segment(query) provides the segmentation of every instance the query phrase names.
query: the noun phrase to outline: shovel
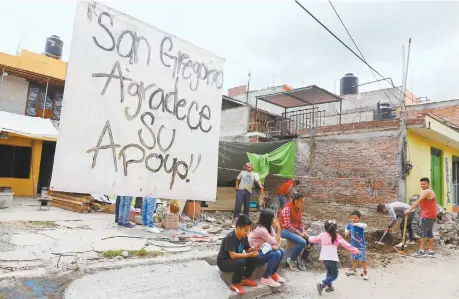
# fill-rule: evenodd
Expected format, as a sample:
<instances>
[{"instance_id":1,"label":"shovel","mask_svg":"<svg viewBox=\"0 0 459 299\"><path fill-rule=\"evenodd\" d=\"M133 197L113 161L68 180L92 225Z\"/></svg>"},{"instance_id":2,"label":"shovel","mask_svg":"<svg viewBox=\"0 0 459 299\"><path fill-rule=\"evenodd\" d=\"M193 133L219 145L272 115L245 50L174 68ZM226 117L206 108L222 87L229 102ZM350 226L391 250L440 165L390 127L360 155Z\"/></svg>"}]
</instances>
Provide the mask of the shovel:
<instances>
[{"instance_id":1,"label":"shovel","mask_svg":"<svg viewBox=\"0 0 459 299\"><path fill-rule=\"evenodd\" d=\"M380 240L376 242L376 244L383 245L385 244L382 242L382 241L388 232L390 230L386 229L383 235Z\"/></svg>"},{"instance_id":2,"label":"shovel","mask_svg":"<svg viewBox=\"0 0 459 299\"><path fill-rule=\"evenodd\" d=\"M393 248L401 255L405 257L407 256L406 252L404 251L406 240L406 232L408 220L408 215L405 215L405 220L403 234L402 239L402 243L401 250L399 250L394 246Z\"/></svg>"}]
</instances>

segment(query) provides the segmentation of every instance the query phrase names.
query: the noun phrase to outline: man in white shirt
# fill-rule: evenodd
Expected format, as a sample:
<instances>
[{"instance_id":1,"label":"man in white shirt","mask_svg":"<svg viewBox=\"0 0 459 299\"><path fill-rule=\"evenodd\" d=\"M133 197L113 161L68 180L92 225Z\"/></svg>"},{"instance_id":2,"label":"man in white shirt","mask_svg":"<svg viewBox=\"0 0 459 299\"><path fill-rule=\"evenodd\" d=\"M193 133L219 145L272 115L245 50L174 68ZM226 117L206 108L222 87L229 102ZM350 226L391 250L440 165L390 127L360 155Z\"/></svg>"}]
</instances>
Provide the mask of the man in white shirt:
<instances>
[{"instance_id":1,"label":"man in white shirt","mask_svg":"<svg viewBox=\"0 0 459 299\"><path fill-rule=\"evenodd\" d=\"M250 163L245 163L245 170L240 173L236 179L236 184L235 189L237 193L236 196L236 200L234 213L234 217L236 220L239 216L243 204L244 206L244 214L249 215L250 202L251 202L253 186L256 181L261 188L261 192L264 193L264 188L257 173L253 172L253 165Z\"/></svg>"},{"instance_id":2,"label":"man in white shirt","mask_svg":"<svg viewBox=\"0 0 459 299\"><path fill-rule=\"evenodd\" d=\"M411 206L405 203L396 201L388 204L378 204L377 211L382 214L388 215L390 218L390 222L386 231L390 231L393 226L397 221L397 219L401 219L400 228L402 236L403 236L404 227L405 223L405 211L410 210ZM408 214L407 230L409 239L405 245L411 245L415 244L415 238L412 227L412 222L414 217L414 213L412 212ZM401 244L396 245L397 247L401 247L403 243L399 243Z\"/></svg>"}]
</instances>

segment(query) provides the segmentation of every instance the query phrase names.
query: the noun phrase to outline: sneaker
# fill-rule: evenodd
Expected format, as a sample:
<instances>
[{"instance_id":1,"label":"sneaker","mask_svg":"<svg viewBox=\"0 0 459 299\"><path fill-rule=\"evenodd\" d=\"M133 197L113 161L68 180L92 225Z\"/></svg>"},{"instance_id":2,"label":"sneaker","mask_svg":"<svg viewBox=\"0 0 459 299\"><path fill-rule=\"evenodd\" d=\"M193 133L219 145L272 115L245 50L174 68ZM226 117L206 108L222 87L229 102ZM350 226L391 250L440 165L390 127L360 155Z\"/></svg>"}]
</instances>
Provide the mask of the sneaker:
<instances>
[{"instance_id":1,"label":"sneaker","mask_svg":"<svg viewBox=\"0 0 459 299\"><path fill-rule=\"evenodd\" d=\"M159 234L162 232L156 227L150 227L146 230L149 232L157 234Z\"/></svg>"},{"instance_id":2,"label":"sneaker","mask_svg":"<svg viewBox=\"0 0 459 299\"><path fill-rule=\"evenodd\" d=\"M417 258L421 258L426 257L426 253L423 251L420 250L418 251L414 254L412 256Z\"/></svg>"},{"instance_id":3,"label":"sneaker","mask_svg":"<svg viewBox=\"0 0 459 299\"><path fill-rule=\"evenodd\" d=\"M247 279L243 279L240 284L243 286L245 286L256 287L258 285L257 282L254 281L249 278L245 278Z\"/></svg>"},{"instance_id":4,"label":"sneaker","mask_svg":"<svg viewBox=\"0 0 459 299\"><path fill-rule=\"evenodd\" d=\"M368 273L362 273L362 276L364 280L368 280L369 278L368 277Z\"/></svg>"},{"instance_id":5,"label":"sneaker","mask_svg":"<svg viewBox=\"0 0 459 299\"><path fill-rule=\"evenodd\" d=\"M241 284L232 284L230 288L231 288L232 291L236 292L236 293L241 295L246 294L246 293Z\"/></svg>"},{"instance_id":6,"label":"sneaker","mask_svg":"<svg viewBox=\"0 0 459 299\"><path fill-rule=\"evenodd\" d=\"M122 227L131 228L132 228L136 225L130 224L132 223L120 224L121 223L117 224Z\"/></svg>"},{"instance_id":7,"label":"sneaker","mask_svg":"<svg viewBox=\"0 0 459 299\"><path fill-rule=\"evenodd\" d=\"M335 291L335 290L333 286L328 286L330 287L326 287L325 290L326 292L330 292Z\"/></svg>"},{"instance_id":8,"label":"sneaker","mask_svg":"<svg viewBox=\"0 0 459 299\"><path fill-rule=\"evenodd\" d=\"M306 265L304 261L300 259L298 259L298 269L302 271L306 271L307 269L306 270Z\"/></svg>"},{"instance_id":9,"label":"sneaker","mask_svg":"<svg viewBox=\"0 0 459 299\"><path fill-rule=\"evenodd\" d=\"M432 251L429 251L425 252L425 254L426 256L431 258L435 258L435 253Z\"/></svg>"},{"instance_id":10,"label":"sneaker","mask_svg":"<svg viewBox=\"0 0 459 299\"><path fill-rule=\"evenodd\" d=\"M268 278L262 278L261 280L261 284L266 285L270 287L280 287L281 285L280 283L275 281L270 275Z\"/></svg>"},{"instance_id":11,"label":"sneaker","mask_svg":"<svg viewBox=\"0 0 459 299\"><path fill-rule=\"evenodd\" d=\"M409 240L411 241L407 241L406 244L407 245L414 245L417 243L413 240Z\"/></svg>"},{"instance_id":12,"label":"sneaker","mask_svg":"<svg viewBox=\"0 0 459 299\"><path fill-rule=\"evenodd\" d=\"M402 247L403 243L401 242L398 244L394 246L398 248Z\"/></svg>"},{"instance_id":13,"label":"sneaker","mask_svg":"<svg viewBox=\"0 0 459 299\"><path fill-rule=\"evenodd\" d=\"M286 260L288 266L291 271L297 271L298 266L298 262L296 261L291 260L291 258L287 258L287 262Z\"/></svg>"},{"instance_id":14,"label":"sneaker","mask_svg":"<svg viewBox=\"0 0 459 299\"><path fill-rule=\"evenodd\" d=\"M283 278L277 273L273 273L271 276L271 278L275 281L280 283L284 283L286 280Z\"/></svg>"},{"instance_id":15,"label":"sneaker","mask_svg":"<svg viewBox=\"0 0 459 299\"><path fill-rule=\"evenodd\" d=\"M345 272L347 276L352 276L350 275L354 276L357 276L357 271L352 269L349 269L345 271Z\"/></svg>"},{"instance_id":16,"label":"sneaker","mask_svg":"<svg viewBox=\"0 0 459 299\"><path fill-rule=\"evenodd\" d=\"M322 292L324 288L324 285L321 283L317 283L317 290L320 296L321 294L322 296Z\"/></svg>"}]
</instances>

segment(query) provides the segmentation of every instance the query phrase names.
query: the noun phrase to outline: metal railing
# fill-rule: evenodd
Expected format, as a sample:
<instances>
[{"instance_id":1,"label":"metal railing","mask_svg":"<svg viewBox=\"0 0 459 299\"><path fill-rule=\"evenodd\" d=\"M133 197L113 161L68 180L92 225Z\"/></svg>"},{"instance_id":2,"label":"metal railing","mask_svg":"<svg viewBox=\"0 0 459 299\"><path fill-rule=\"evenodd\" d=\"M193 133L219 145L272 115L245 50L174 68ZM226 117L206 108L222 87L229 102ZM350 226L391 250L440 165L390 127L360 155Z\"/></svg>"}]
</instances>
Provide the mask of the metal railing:
<instances>
[{"instance_id":1,"label":"metal railing","mask_svg":"<svg viewBox=\"0 0 459 299\"><path fill-rule=\"evenodd\" d=\"M276 137L294 137L298 135L299 131L304 129L321 127L325 121L325 110L319 110L316 108L314 109L306 109L289 112L283 114L279 119L274 121L270 121L266 123L266 132L269 136Z\"/></svg>"}]
</instances>

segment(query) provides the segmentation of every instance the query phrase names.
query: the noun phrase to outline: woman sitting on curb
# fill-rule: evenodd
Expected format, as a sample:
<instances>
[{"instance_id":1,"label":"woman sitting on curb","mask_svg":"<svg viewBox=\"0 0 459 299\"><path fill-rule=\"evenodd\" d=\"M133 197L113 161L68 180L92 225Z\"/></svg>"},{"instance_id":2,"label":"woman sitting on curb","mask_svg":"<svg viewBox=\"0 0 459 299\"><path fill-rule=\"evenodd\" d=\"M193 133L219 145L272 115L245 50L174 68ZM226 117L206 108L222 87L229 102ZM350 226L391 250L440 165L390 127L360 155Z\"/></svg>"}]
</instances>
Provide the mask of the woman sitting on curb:
<instances>
[{"instance_id":1,"label":"woman sitting on curb","mask_svg":"<svg viewBox=\"0 0 459 299\"><path fill-rule=\"evenodd\" d=\"M272 287L279 287L285 280L277 272L279 266L285 255L285 251L280 246L280 225L276 222L274 210L269 209L265 209L261 211L259 219L254 228L248 236L250 247L260 252L256 258L259 265L268 264L261 280L261 283Z\"/></svg>"},{"instance_id":2,"label":"woman sitting on curb","mask_svg":"<svg viewBox=\"0 0 459 299\"><path fill-rule=\"evenodd\" d=\"M307 239L308 236L304 229L302 218L302 214L304 206L304 195L296 193L293 197L292 201L289 202L282 208L279 219L279 223L281 228L281 237L290 241L296 244L293 250L291 258L287 258L287 263L290 269L295 272L297 268L305 272L305 262L307 262L309 251L305 249L308 244ZM303 250L303 254L301 258L299 257Z\"/></svg>"}]
</instances>

